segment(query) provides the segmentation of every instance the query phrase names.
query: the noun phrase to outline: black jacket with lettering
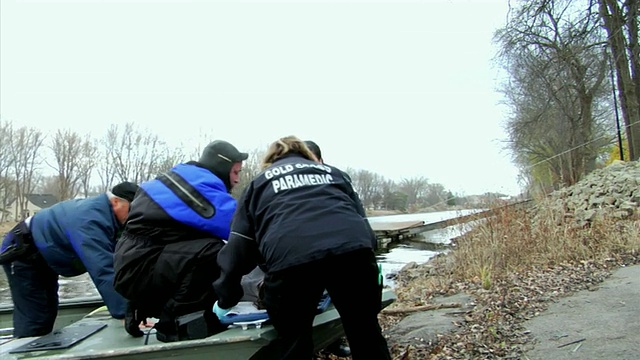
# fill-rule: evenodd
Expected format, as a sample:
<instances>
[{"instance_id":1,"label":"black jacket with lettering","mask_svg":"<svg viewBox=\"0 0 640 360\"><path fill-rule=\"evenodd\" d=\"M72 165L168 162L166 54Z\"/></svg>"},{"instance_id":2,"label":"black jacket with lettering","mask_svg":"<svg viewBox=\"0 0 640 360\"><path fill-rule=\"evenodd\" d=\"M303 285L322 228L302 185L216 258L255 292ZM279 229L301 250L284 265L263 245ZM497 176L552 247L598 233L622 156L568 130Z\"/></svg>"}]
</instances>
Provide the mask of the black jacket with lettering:
<instances>
[{"instance_id":1,"label":"black jacket with lettering","mask_svg":"<svg viewBox=\"0 0 640 360\"><path fill-rule=\"evenodd\" d=\"M221 268L221 276L213 285L219 297L219 307L229 308L235 305L243 295L240 283L241 278L259 264L265 272L274 272L327 257L365 248L375 249L377 242L358 197L351 185L340 169L308 160L297 154L293 154L278 160L254 179L243 193L233 218L229 240L218 255L218 263Z\"/></svg>"}]
</instances>

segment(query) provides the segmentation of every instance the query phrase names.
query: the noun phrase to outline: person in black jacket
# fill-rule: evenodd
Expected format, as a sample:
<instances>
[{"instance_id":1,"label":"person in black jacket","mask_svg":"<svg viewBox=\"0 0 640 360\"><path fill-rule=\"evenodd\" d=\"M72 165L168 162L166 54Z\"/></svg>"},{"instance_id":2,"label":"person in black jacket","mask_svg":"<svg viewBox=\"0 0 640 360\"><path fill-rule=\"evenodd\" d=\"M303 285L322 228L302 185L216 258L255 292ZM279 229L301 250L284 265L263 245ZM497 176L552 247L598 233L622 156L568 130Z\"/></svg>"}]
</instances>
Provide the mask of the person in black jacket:
<instances>
[{"instance_id":1,"label":"person in black jacket","mask_svg":"<svg viewBox=\"0 0 640 360\"><path fill-rule=\"evenodd\" d=\"M249 157L227 141L217 140L206 146L199 160L177 165L170 170L143 184L133 200L123 235L116 245L114 266L115 270L114 286L117 291L130 301L125 320L125 329L133 336L143 336L139 326L148 317L158 317L156 338L164 342L205 337L225 329L211 310L217 298L211 283L220 275L216 263L217 255L229 235L231 220L236 207L236 201L229 193L238 182L243 161Z\"/></svg>"},{"instance_id":2,"label":"person in black jacket","mask_svg":"<svg viewBox=\"0 0 640 360\"><path fill-rule=\"evenodd\" d=\"M263 170L243 192L233 219L229 240L217 257L221 275L213 284L219 299L214 305L214 312L221 317L242 298L241 277L260 265L266 274L264 280L264 304L278 335L264 350L278 352L278 359L313 359L312 325L318 302L326 289L341 317L344 329L351 348L353 359L391 359L390 354L377 319L381 306L381 289L378 277L379 273L374 251L377 241L358 199L350 183L339 169L319 162L303 141L292 135L278 140L271 144L263 160Z\"/></svg>"}]
</instances>

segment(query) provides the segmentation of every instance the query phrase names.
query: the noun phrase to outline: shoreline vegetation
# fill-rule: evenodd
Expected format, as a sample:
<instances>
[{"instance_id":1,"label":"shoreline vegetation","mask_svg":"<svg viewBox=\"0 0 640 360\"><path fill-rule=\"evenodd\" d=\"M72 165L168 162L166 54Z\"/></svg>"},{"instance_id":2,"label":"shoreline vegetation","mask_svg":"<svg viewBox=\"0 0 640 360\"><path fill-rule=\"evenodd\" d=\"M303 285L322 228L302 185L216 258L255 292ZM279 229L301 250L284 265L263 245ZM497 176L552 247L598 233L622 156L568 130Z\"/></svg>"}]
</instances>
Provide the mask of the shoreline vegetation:
<instances>
[{"instance_id":1,"label":"shoreline vegetation","mask_svg":"<svg viewBox=\"0 0 640 360\"><path fill-rule=\"evenodd\" d=\"M507 209L479 225L472 232L456 239L452 252L438 256L424 264L408 264L395 278L397 301L381 313L380 318L383 329L388 330L415 311L425 311L438 308L433 300L437 297L464 293L473 296L475 305L456 326L453 332L440 334L437 343L424 343L417 340L408 344L393 338L388 339L394 359L454 359L481 358L485 359L520 358L535 342L521 323L543 312L551 301L584 289L594 290L617 267L640 263L640 222L638 218L619 220L605 219L593 221L589 227L577 228L572 224L555 224L556 218L547 214L538 216L536 226L531 226L534 220L530 211ZM401 309L400 314L393 309Z\"/></svg>"}]
</instances>

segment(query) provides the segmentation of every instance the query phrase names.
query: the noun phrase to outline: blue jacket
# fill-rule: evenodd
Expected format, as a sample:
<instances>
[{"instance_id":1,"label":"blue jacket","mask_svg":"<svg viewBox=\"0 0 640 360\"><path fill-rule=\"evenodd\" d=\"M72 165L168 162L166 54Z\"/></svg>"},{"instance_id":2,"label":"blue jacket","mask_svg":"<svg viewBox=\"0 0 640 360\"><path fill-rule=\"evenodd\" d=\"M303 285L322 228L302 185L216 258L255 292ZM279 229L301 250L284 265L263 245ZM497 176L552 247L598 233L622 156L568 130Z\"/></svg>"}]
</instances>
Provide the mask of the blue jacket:
<instances>
[{"instance_id":1,"label":"blue jacket","mask_svg":"<svg viewBox=\"0 0 640 360\"><path fill-rule=\"evenodd\" d=\"M106 194L102 194L91 198L65 201L40 211L31 218L30 227L35 244L50 267L58 274L66 277L75 276L88 272L103 300L107 306L111 315L116 318L124 318L126 309L126 300L114 290L113 283L114 272L113 265L113 256L117 236L121 229L121 225L116 218Z\"/></svg>"},{"instance_id":2,"label":"blue jacket","mask_svg":"<svg viewBox=\"0 0 640 360\"><path fill-rule=\"evenodd\" d=\"M181 241L214 237L225 240L229 237L231 221L236 207L236 201L227 191L223 182L209 170L195 164L188 163L175 165L168 173L159 175L156 179L142 183L139 191L132 202L124 234L136 237L151 238L154 242L166 244ZM173 187L174 182L181 183ZM167 177L171 176L172 180Z\"/></svg>"}]
</instances>

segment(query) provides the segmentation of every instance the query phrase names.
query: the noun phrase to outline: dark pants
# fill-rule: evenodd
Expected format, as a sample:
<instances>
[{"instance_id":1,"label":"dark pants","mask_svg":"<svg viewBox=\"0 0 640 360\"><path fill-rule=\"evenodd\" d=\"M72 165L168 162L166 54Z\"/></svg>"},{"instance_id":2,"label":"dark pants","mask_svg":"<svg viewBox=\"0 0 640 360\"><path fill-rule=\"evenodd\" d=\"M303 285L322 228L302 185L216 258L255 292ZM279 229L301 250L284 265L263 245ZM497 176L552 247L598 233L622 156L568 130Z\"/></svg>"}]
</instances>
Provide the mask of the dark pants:
<instances>
[{"instance_id":1,"label":"dark pants","mask_svg":"<svg viewBox=\"0 0 640 360\"><path fill-rule=\"evenodd\" d=\"M264 302L273 325L279 335L264 351L277 353L275 359L313 359L313 349L312 328L317 306L324 290L327 290L341 318L354 360L365 359L370 360L391 359L386 340L382 335L377 316L381 309L381 288L378 283L378 269L374 252L368 248L330 257L281 271L267 274L264 281L265 297Z\"/></svg>"},{"instance_id":2,"label":"dark pants","mask_svg":"<svg viewBox=\"0 0 640 360\"><path fill-rule=\"evenodd\" d=\"M160 244L149 238L135 237L126 234L116 243L115 262L115 289L130 301L130 305L150 317L159 317L158 329L162 329L165 324L175 324L175 319L179 316L202 310L211 313L216 297L212 284L219 276L219 270L216 265L217 254L224 244L221 240L214 238L188 240L166 244ZM216 328L223 328L217 317L213 316ZM170 331L167 327L166 332Z\"/></svg>"},{"instance_id":3,"label":"dark pants","mask_svg":"<svg viewBox=\"0 0 640 360\"><path fill-rule=\"evenodd\" d=\"M58 310L58 276L47 264L38 252L26 258L3 265L9 284L14 307L13 315L14 337L23 337L40 336L50 333L53 329Z\"/></svg>"}]
</instances>

